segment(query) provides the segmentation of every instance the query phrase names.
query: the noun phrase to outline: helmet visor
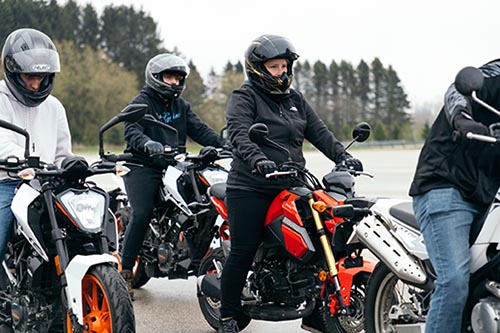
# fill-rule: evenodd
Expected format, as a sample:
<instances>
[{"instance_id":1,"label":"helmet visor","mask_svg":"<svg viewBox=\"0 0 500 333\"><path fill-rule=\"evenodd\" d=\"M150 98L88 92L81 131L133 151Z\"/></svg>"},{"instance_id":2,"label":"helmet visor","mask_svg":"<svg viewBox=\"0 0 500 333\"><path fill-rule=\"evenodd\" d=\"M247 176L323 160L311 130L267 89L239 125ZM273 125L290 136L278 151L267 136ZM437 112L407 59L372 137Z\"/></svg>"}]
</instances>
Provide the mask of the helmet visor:
<instances>
[{"instance_id":1,"label":"helmet visor","mask_svg":"<svg viewBox=\"0 0 500 333\"><path fill-rule=\"evenodd\" d=\"M8 71L15 73L51 73L60 72L60 64L58 52L54 50L42 49L33 49L11 54L13 55L5 57L5 65Z\"/></svg>"}]
</instances>

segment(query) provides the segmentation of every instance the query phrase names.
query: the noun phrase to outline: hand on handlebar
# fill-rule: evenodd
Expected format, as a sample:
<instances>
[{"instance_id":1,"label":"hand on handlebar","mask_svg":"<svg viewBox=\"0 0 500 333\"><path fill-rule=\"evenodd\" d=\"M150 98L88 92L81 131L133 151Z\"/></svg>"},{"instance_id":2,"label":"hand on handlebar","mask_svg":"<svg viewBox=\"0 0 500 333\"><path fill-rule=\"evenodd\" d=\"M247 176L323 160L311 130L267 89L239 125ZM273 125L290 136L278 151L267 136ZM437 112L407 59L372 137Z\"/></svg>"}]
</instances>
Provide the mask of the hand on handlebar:
<instances>
[{"instance_id":1,"label":"hand on handlebar","mask_svg":"<svg viewBox=\"0 0 500 333\"><path fill-rule=\"evenodd\" d=\"M262 160L258 160L255 164L255 168L259 174L264 176L268 174L272 173L277 170L277 166L275 162L271 160L265 159L260 159Z\"/></svg>"},{"instance_id":2,"label":"hand on handlebar","mask_svg":"<svg viewBox=\"0 0 500 333\"><path fill-rule=\"evenodd\" d=\"M453 121L453 126L457 131L463 135L465 135L470 132L474 134L485 135L489 135L490 133L489 129L484 124L474 121L471 116L461 111L458 115L456 115Z\"/></svg>"},{"instance_id":3,"label":"hand on handlebar","mask_svg":"<svg viewBox=\"0 0 500 333\"><path fill-rule=\"evenodd\" d=\"M144 149L151 157L151 155L160 154L164 152L164 146L160 143L156 141L150 140L148 140L144 145Z\"/></svg>"},{"instance_id":4,"label":"hand on handlebar","mask_svg":"<svg viewBox=\"0 0 500 333\"><path fill-rule=\"evenodd\" d=\"M361 161L356 158L352 157L347 157L343 162L347 169L356 171L361 172L363 171L363 166Z\"/></svg>"}]
</instances>

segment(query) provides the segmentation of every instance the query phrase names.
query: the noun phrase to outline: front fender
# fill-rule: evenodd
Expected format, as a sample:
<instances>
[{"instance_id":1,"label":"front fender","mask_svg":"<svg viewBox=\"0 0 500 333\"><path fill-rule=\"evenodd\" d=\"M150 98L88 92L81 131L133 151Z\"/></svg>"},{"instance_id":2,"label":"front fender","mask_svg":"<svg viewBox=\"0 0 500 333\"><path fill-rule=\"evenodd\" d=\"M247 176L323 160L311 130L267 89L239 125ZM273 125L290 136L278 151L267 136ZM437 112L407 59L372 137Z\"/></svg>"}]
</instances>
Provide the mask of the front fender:
<instances>
[{"instance_id":1,"label":"front fender","mask_svg":"<svg viewBox=\"0 0 500 333\"><path fill-rule=\"evenodd\" d=\"M341 288L341 293L344 304L347 306L350 304L350 297L353 281L356 276L361 273L366 273L371 274L375 267L376 263L372 261L363 259L363 265L359 267L355 267L347 268L344 265L345 257L339 260L337 266L338 272L338 276Z\"/></svg>"},{"instance_id":2,"label":"front fender","mask_svg":"<svg viewBox=\"0 0 500 333\"><path fill-rule=\"evenodd\" d=\"M82 286L82 280L90 267L104 263L118 263L117 259L111 255L107 254L100 254L98 255L77 255L71 260L66 269L65 274L67 282L66 291L68 306L77 317L79 323L83 326Z\"/></svg>"}]
</instances>

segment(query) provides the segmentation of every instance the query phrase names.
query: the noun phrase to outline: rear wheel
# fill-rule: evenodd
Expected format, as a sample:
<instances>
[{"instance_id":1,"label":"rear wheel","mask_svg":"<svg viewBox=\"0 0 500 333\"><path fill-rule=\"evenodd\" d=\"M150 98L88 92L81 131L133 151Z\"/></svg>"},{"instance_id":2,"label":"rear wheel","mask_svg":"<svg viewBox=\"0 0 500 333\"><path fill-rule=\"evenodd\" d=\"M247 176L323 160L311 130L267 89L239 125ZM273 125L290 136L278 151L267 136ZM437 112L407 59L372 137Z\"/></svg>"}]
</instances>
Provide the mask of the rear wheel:
<instances>
[{"instance_id":1,"label":"rear wheel","mask_svg":"<svg viewBox=\"0 0 500 333\"><path fill-rule=\"evenodd\" d=\"M203 294L197 285L199 307L209 325L216 330L220 327L220 309L221 303L220 299L214 298ZM219 263L222 268L224 265L226 260L222 248L220 247L209 252L209 254L202 259L199 271L199 276L211 274L217 274L215 263ZM237 318L236 317L240 331L247 327L251 320L250 317L242 315Z\"/></svg>"},{"instance_id":2,"label":"rear wheel","mask_svg":"<svg viewBox=\"0 0 500 333\"><path fill-rule=\"evenodd\" d=\"M368 285L366 298L365 313L365 328L367 332L375 333L396 332L406 330L410 327L421 326L423 327L428 309L431 291L427 291L411 285L401 280L384 264L379 262L373 272Z\"/></svg>"},{"instance_id":3,"label":"rear wheel","mask_svg":"<svg viewBox=\"0 0 500 333\"><path fill-rule=\"evenodd\" d=\"M116 333L135 332L135 320L132 302L124 282L117 270L113 266L103 264L91 267L82 280L83 323L87 329L83 332L88 333ZM73 332L71 323L66 316L66 332L69 333Z\"/></svg>"}]
</instances>

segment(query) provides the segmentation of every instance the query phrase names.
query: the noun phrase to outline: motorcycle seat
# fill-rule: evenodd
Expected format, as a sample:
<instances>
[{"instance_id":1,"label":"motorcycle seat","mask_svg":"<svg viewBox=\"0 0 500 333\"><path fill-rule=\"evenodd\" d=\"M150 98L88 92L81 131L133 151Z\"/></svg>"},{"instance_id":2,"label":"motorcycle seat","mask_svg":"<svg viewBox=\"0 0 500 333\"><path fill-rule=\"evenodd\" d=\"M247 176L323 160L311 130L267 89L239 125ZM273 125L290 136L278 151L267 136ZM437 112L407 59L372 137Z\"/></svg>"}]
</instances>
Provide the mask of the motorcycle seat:
<instances>
[{"instance_id":1,"label":"motorcycle seat","mask_svg":"<svg viewBox=\"0 0 500 333\"><path fill-rule=\"evenodd\" d=\"M392 216L410 226L418 230L419 230L419 225L415 217L412 205L412 202L404 202L395 205L390 208L389 212Z\"/></svg>"},{"instance_id":2,"label":"motorcycle seat","mask_svg":"<svg viewBox=\"0 0 500 333\"><path fill-rule=\"evenodd\" d=\"M209 188L208 191L209 195L212 196L213 196L221 200L221 201L225 201L226 193L226 183L217 183Z\"/></svg>"}]
</instances>

